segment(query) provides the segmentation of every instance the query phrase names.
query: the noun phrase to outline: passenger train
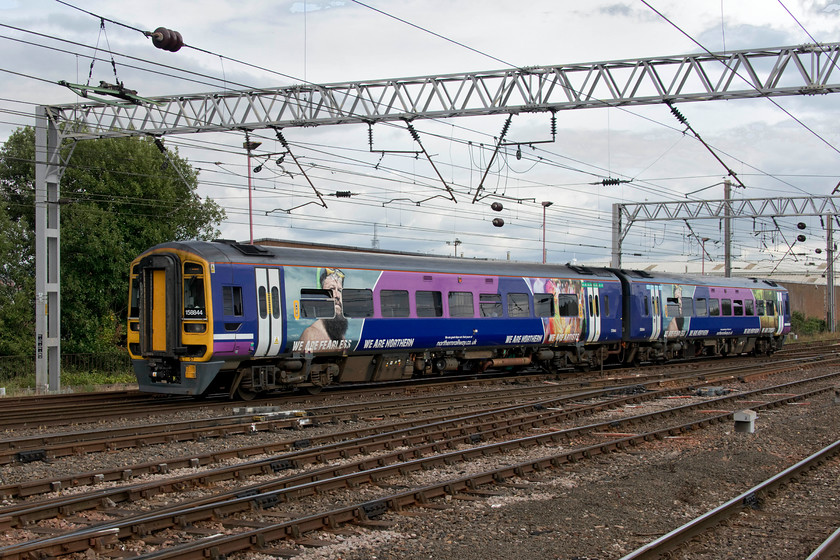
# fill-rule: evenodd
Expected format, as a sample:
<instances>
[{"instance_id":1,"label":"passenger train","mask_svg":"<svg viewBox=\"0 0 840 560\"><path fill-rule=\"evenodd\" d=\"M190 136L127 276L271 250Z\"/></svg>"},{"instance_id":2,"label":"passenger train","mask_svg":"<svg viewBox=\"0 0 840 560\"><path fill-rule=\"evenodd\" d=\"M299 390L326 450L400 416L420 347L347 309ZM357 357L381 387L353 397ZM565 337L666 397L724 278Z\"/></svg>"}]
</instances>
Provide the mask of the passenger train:
<instances>
[{"instance_id":1,"label":"passenger train","mask_svg":"<svg viewBox=\"0 0 840 560\"><path fill-rule=\"evenodd\" d=\"M260 246L219 240L176 242L154 246L131 262L128 347L141 391L201 396L222 391L246 401L263 392L301 388L314 392L331 384L374 382L459 372L536 367L551 372L569 368L590 369L607 363L634 364L684 358L772 352L781 347L791 326L787 290L769 280L678 276L596 267L460 259L401 254Z\"/></svg>"}]
</instances>

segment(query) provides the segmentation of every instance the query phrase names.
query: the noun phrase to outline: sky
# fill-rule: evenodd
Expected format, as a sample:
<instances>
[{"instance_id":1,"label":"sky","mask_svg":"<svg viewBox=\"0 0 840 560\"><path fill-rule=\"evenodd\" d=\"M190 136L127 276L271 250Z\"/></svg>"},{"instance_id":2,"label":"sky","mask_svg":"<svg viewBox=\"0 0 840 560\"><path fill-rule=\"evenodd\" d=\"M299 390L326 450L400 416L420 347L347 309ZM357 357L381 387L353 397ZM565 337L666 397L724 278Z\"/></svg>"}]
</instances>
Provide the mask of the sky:
<instances>
[{"instance_id":1,"label":"sky","mask_svg":"<svg viewBox=\"0 0 840 560\"><path fill-rule=\"evenodd\" d=\"M97 1L0 0L0 143L17 127L33 124L36 105L79 103L81 98L56 82L92 83L121 81L144 98L307 83L325 84L639 58L774 47L840 40L840 2L825 0L652 0L534 1L484 0L257 1L239 0L111 2ZM372 128L375 148L389 153L371 152L366 125L342 125L284 129L284 136L315 187L325 195L326 209L314 203L313 189L289 158L276 162L283 149L270 129L251 132L249 139L262 142L251 161L251 211L248 200L248 161L242 132L172 135L165 142L199 170L199 192L227 209L221 237L241 240L270 238L475 258L541 261L561 263L604 264L610 261L612 204L722 198L727 169L661 105L558 111L553 141L549 113L513 116L507 139L521 145L505 147L491 163L492 149L506 114L413 122L434 167L424 155L404 153L420 149L403 125L379 123ZM840 139L837 128L840 94L762 99L683 103L678 107L692 127L748 188L733 190L734 198L829 195L840 180ZM734 225L733 256L736 270L758 264L764 273L819 270L825 263L825 225L817 218L738 221ZM660 262L710 270L723 264L722 226L718 220L698 220L688 223L635 224L625 240L623 264ZM159 27L180 31L187 46L175 53L155 49L141 31ZM485 197L473 202L475 190L485 172ZM439 174L456 192L457 203L449 200ZM611 186L597 184L609 176L629 182ZM502 211L491 210L490 202L501 202ZM350 190L350 199L333 196Z\"/></svg>"}]
</instances>

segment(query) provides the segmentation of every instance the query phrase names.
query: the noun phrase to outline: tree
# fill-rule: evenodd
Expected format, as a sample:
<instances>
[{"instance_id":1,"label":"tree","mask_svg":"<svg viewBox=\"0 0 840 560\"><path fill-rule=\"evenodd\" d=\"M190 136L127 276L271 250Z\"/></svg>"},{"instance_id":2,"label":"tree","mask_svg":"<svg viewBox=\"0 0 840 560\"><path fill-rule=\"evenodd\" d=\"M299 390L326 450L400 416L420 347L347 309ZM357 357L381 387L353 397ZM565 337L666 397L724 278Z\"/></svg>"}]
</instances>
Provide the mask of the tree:
<instances>
[{"instance_id":1,"label":"tree","mask_svg":"<svg viewBox=\"0 0 840 560\"><path fill-rule=\"evenodd\" d=\"M197 171L175 152L165 157L152 139L128 137L83 141L75 145L60 184L61 224L61 271L62 347L65 352L86 352L107 350L117 343L126 318L129 263L136 255L153 245L167 241L189 239L210 239L219 235L218 226L225 217L224 210L211 199L202 201L197 192ZM0 199L11 234L0 233L0 252L6 242L17 257L6 262L12 272L34 277L34 129L27 127L15 131L0 150ZM34 309L33 287L12 282L19 298L23 292L29 299L31 316ZM0 329L5 329L2 319L7 313L14 314L17 308L9 309L6 301L0 301ZM29 330L29 349L33 348L34 328ZM64 153L70 153L70 143L61 147ZM0 340L7 335L0 331Z\"/></svg>"},{"instance_id":2,"label":"tree","mask_svg":"<svg viewBox=\"0 0 840 560\"><path fill-rule=\"evenodd\" d=\"M33 349L33 337L35 324L33 299L35 286L34 277L34 260L30 246L30 233L23 227L9 218L6 206L0 206L0 355L19 355L31 353Z\"/></svg>"}]
</instances>

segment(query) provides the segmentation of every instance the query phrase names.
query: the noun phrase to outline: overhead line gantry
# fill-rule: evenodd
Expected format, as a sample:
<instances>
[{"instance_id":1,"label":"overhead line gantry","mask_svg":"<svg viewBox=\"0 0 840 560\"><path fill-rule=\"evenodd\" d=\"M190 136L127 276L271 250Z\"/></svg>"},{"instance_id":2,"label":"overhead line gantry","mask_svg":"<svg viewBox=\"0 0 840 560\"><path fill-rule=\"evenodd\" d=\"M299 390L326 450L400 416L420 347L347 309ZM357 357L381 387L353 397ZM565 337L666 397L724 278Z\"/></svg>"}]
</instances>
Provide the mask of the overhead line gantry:
<instances>
[{"instance_id":1,"label":"overhead line gantry","mask_svg":"<svg viewBox=\"0 0 840 560\"><path fill-rule=\"evenodd\" d=\"M835 79L840 43L749 50L510 69L494 71L314 85L316 84L147 98L154 103L74 104L54 107L55 119L80 125L62 134L77 139L117 136L177 134L248 129L277 128L514 113L556 111L589 108L643 105L781 96L826 94L840 91L840 80Z\"/></svg>"}]
</instances>

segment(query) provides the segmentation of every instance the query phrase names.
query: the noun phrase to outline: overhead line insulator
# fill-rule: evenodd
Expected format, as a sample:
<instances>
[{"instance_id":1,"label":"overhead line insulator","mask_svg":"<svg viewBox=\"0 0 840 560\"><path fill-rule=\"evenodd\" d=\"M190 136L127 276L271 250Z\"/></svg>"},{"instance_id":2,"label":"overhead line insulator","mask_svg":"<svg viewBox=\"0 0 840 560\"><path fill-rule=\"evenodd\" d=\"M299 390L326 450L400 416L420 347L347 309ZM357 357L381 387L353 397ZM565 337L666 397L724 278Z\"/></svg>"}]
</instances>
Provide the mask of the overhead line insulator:
<instances>
[{"instance_id":1,"label":"overhead line insulator","mask_svg":"<svg viewBox=\"0 0 840 560\"><path fill-rule=\"evenodd\" d=\"M184 44L183 37L179 32L162 27L159 27L153 32L147 35L152 38L153 45L157 48L173 52L177 52Z\"/></svg>"},{"instance_id":2,"label":"overhead line insulator","mask_svg":"<svg viewBox=\"0 0 840 560\"><path fill-rule=\"evenodd\" d=\"M673 116L682 124L689 127L687 120L676 107L669 102L667 104Z\"/></svg>"},{"instance_id":3,"label":"overhead line insulator","mask_svg":"<svg viewBox=\"0 0 840 560\"><path fill-rule=\"evenodd\" d=\"M612 186L618 185L620 184L629 182L628 180L624 180L616 178L607 178L600 181L601 182L592 183L593 185Z\"/></svg>"}]
</instances>

